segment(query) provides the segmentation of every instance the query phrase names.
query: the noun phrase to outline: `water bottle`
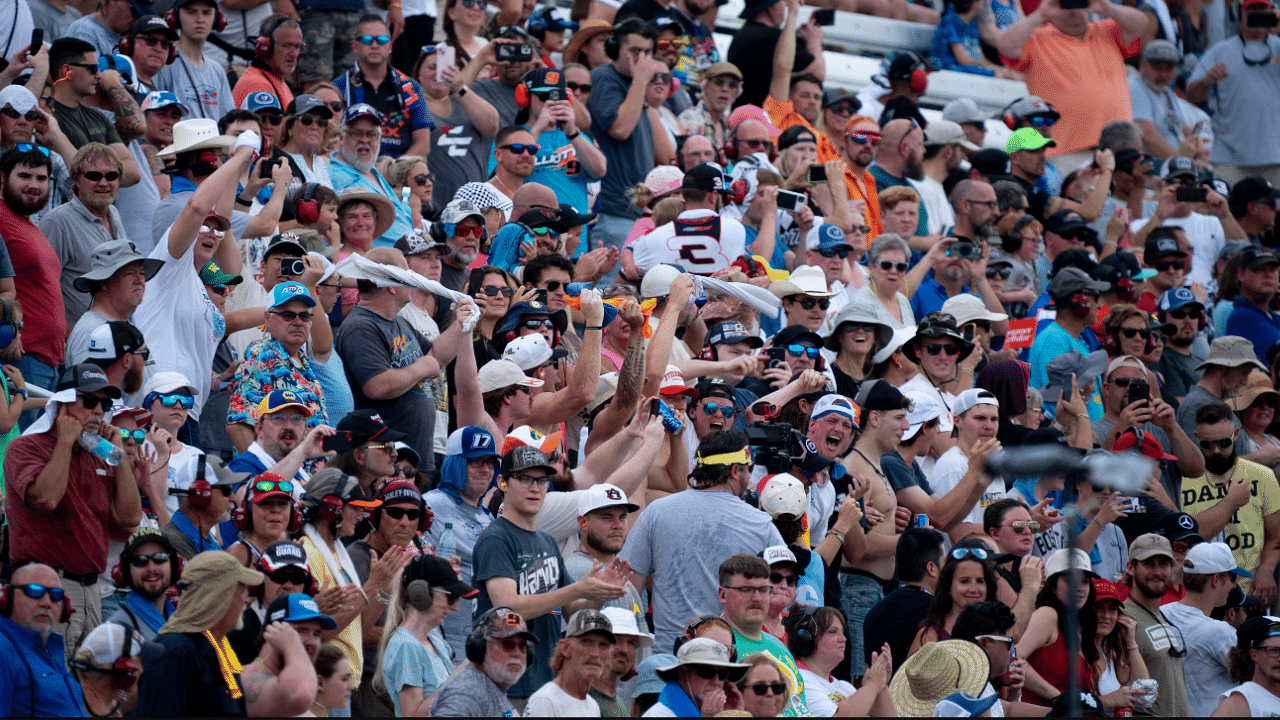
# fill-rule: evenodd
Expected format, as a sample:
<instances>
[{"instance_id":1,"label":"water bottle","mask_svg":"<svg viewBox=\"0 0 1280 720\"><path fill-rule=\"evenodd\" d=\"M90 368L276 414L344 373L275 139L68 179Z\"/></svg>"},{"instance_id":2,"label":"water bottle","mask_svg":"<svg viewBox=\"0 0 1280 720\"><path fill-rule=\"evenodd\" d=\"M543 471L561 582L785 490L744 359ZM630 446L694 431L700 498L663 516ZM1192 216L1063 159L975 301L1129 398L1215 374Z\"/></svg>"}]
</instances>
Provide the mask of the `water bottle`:
<instances>
[{"instance_id":1,"label":"water bottle","mask_svg":"<svg viewBox=\"0 0 1280 720\"><path fill-rule=\"evenodd\" d=\"M445 523L445 528L437 549L437 555L447 560L449 558L457 554L457 546L452 523Z\"/></svg>"},{"instance_id":2,"label":"water bottle","mask_svg":"<svg viewBox=\"0 0 1280 720\"><path fill-rule=\"evenodd\" d=\"M84 431L80 438L80 446L109 465L114 466L119 465L124 455L123 449L113 444L108 440L91 431Z\"/></svg>"}]
</instances>

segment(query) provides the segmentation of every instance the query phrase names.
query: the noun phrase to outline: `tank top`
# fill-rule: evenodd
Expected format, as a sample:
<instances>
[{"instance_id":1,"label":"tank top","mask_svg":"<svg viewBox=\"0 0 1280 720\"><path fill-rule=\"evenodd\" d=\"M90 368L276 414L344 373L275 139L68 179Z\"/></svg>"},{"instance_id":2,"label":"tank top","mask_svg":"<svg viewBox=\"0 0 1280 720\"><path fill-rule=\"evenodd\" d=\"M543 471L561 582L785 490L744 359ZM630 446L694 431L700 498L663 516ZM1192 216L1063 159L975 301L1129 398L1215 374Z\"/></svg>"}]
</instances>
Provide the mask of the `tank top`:
<instances>
[{"instance_id":1,"label":"tank top","mask_svg":"<svg viewBox=\"0 0 1280 720\"><path fill-rule=\"evenodd\" d=\"M1068 684L1068 655L1063 633L1059 632L1055 642L1040 648L1031 654L1027 661L1043 680L1060 691L1065 691ZM1082 690L1092 691L1096 689L1096 680L1093 669L1081 654L1076 657L1078 664L1078 675ZM1053 703L1026 689L1023 696L1026 702L1040 706L1047 707Z\"/></svg>"},{"instance_id":2,"label":"tank top","mask_svg":"<svg viewBox=\"0 0 1280 720\"><path fill-rule=\"evenodd\" d=\"M1252 681L1248 681L1223 693L1221 697L1224 698L1235 692L1239 692L1248 702L1250 717L1257 717L1280 716L1280 699L1265 688Z\"/></svg>"}]
</instances>

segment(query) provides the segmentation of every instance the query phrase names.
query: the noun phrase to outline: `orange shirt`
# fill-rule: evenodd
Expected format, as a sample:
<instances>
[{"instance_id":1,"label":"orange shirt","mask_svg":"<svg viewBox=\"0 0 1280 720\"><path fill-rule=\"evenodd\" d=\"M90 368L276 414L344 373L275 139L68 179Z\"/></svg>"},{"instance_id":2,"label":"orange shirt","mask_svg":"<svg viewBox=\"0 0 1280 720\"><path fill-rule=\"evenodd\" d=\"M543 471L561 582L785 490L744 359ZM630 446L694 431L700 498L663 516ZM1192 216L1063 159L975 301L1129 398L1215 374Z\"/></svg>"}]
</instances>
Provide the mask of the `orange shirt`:
<instances>
[{"instance_id":1,"label":"orange shirt","mask_svg":"<svg viewBox=\"0 0 1280 720\"><path fill-rule=\"evenodd\" d=\"M867 248L875 238L884 232L884 227L881 220L879 203L875 180L869 171L864 170L860 177L856 177L846 162L844 166L844 176L850 200L865 200L865 206L862 214L866 223L871 229L866 235Z\"/></svg>"},{"instance_id":2,"label":"orange shirt","mask_svg":"<svg viewBox=\"0 0 1280 720\"><path fill-rule=\"evenodd\" d=\"M793 101L779 102L770 95L764 99L763 108L776 128L783 130L795 125L801 125L813 133L817 139L817 154L819 163L824 163L831 160L841 160L840 156L825 133L820 132L808 121L794 110Z\"/></svg>"},{"instance_id":3,"label":"orange shirt","mask_svg":"<svg viewBox=\"0 0 1280 720\"><path fill-rule=\"evenodd\" d=\"M265 91L277 96L280 100L282 111L286 110L295 97L284 81L257 67L251 65L245 71L234 87L232 93L236 108L243 107L245 98L254 92Z\"/></svg>"},{"instance_id":4,"label":"orange shirt","mask_svg":"<svg viewBox=\"0 0 1280 720\"><path fill-rule=\"evenodd\" d=\"M1132 120L1132 114L1124 58L1136 55L1140 48L1140 40L1136 38L1126 46L1120 25L1112 19L1090 23L1084 40L1071 37L1049 24L1036 29L1026 43L1019 59L1002 58L1008 66L1027 75L1028 93L1041 97L1056 107L1062 116L1052 130L1057 147L1047 150L1051 156L1079 151L1095 146L1105 124L1114 120Z\"/></svg>"}]
</instances>

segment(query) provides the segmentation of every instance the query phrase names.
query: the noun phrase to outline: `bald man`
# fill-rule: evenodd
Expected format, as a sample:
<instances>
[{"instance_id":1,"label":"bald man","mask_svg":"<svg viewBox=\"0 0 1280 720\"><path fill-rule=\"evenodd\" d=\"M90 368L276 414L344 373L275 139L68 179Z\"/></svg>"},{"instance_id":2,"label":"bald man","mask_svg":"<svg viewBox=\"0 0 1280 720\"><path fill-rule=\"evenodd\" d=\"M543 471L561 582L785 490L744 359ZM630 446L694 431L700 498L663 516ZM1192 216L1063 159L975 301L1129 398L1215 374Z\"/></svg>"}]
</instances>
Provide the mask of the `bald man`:
<instances>
[{"instance_id":1,"label":"bald man","mask_svg":"<svg viewBox=\"0 0 1280 720\"><path fill-rule=\"evenodd\" d=\"M0 680L6 692L0 693L0 717L28 717L33 716L62 717L83 716L83 697L79 685L66 670L63 637L52 632L62 616L64 604L59 575L48 565L33 563L19 568L13 573L7 589L10 599L8 615L0 616L0 653L7 659L0 663Z\"/></svg>"}]
</instances>

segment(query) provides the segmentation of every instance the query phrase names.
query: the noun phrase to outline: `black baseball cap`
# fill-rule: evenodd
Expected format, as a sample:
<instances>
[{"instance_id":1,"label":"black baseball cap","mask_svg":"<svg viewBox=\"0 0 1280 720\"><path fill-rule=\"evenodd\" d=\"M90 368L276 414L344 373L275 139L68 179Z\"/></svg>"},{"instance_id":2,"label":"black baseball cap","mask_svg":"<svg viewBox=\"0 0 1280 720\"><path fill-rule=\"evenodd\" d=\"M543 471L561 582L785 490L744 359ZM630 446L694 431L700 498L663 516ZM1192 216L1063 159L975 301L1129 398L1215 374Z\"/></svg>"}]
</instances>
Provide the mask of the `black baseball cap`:
<instances>
[{"instance_id":1,"label":"black baseball cap","mask_svg":"<svg viewBox=\"0 0 1280 720\"><path fill-rule=\"evenodd\" d=\"M292 257L302 257L307 254L307 250L300 240L292 233L282 233L274 236L270 239L263 253L263 262L274 254L287 254Z\"/></svg>"},{"instance_id":2,"label":"black baseball cap","mask_svg":"<svg viewBox=\"0 0 1280 720\"><path fill-rule=\"evenodd\" d=\"M801 341L808 342L818 348L824 347L824 340L817 334L802 325L790 325L775 334L772 340L772 347L784 347L789 344Z\"/></svg>"},{"instance_id":3,"label":"black baseball cap","mask_svg":"<svg viewBox=\"0 0 1280 720\"><path fill-rule=\"evenodd\" d=\"M777 140L777 146L779 151L783 150L796 144L804 141L816 143L816 136L813 131L801 125L797 124L787 128L781 133Z\"/></svg>"},{"instance_id":4,"label":"black baseball cap","mask_svg":"<svg viewBox=\"0 0 1280 720\"><path fill-rule=\"evenodd\" d=\"M326 437L324 441L324 449L340 452L345 452L375 440L383 442L393 442L405 439L407 435L389 427L375 410L368 409L357 409L348 414L339 421L334 435Z\"/></svg>"},{"instance_id":5,"label":"black baseball cap","mask_svg":"<svg viewBox=\"0 0 1280 720\"><path fill-rule=\"evenodd\" d=\"M1088 224L1080 214L1074 210L1068 209L1063 209L1052 214L1045 222L1045 231L1061 235L1070 231L1088 228Z\"/></svg>"},{"instance_id":6,"label":"black baseball cap","mask_svg":"<svg viewBox=\"0 0 1280 720\"><path fill-rule=\"evenodd\" d=\"M904 396L897 388L886 381L878 380L872 380L861 385L854 401L863 411L888 411L906 409L908 404Z\"/></svg>"},{"instance_id":7,"label":"black baseball cap","mask_svg":"<svg viewBox=\"0 0 1280 720\"><path fill-rule=\"evenodd\" d=\"M597 213L579 213L572 205L562 202L559 206L559 210L561 222L567 227L575 227L588 225L597 219Z\"/></svg>"},{"instance_id":8,"label":"black baseball cap","mask_svg":"<svg viewBox=\"0 0 1280 720\"><path fill-rule=\"evenodd\" d=\"M521 83L528 87L530 92L543 92L556 88L566 90L566 81L564 72L555 68L536 68L524 74L521 78Z\"/></svg>"},{"instance_id":9,"label":"black baseball cap","mask_svg":"<svg viewBox=\"0 0 1280 720\"><path fill-rule=\"evenodd\" d=\"M1249 176L1242 179L1233 186L1228 197L1228 202L1234 206L1244 206L1259 200L1280 198L1280 189L1270 184L1266 178L1259 176Z\"/></svg>"},{"instance_id":10,"label":"black baseball cap","mask_svg":"<svg viewBox=\"0 0 1280 720\"><path fill-rule=\"evenodd\" d=\"M127 34L130 39L144 33L161 32L167 35L170 40L177 40L179 36L176 30L170 28L167 22L160 16L152 14L148 14L141 17L135 21L129 28Z\"/></svg>"},{"instance_id":11,"label":"black baseball cap","mask_svg":"<svg viewBox=\"0 0 1280 720\"><path fill-rule=\"evenodd\" d=\"M1272 248L1261 248L1251 247L1242 252L1240 262L1240 269L1255 269L1269 265L1276 265L1280 264L1280 259Z\"/></svg>"},{"instance_id":12,"label":"black baseball cap","mask_svg":"<svg viewBox=\"0 0 1280 720\"><path fill-rule=\"evenodd\" d=\"M1166 255L1176 255L1184 258L1188 255L1180 249L1179 244L1174 238L1166 236L1148 237L1145 244L1144 251L1144 262L1150 264L1155 258Z\"/></svg>"},{"instance_id":13,"label":"black baseball cap","mask_svg":"<svg viewBox=\"0 0 1280 720\"><path fill-rule=\"evenodd\" d=\"M762 339L747 332L746 328L738 321L726 321L713 324L708 329L705 342L708 345L733 344L745 341L753 349L762 347L764 343ZM820 341L817 346L822 346Z\"/></svg>"},{"instance_id":14,"label":"black baseball cap","mask_svg":"<svg viewBox=\"0 0 1280 720\"><path fill-rule=\"evenodd\" d=\"M121 396L121 390L110 383L104 371L96 365L87 362L73 365L62 372L56 387L57 392L70 389L77 392L92 393L105 389L110 397L118 400Z\"/></svg>"},{"instance_id":15,"label":"black baseball cap","mask_svg":"<svg viewBox=\"0 0 1280 720\"><path fill-rule=\"evenodd\" d=\"M473 598L479 594L479 590L461 581L459 577L446 559L435 555L417 555L404 569L404 581L406 585L416 580L424 580L434 590L439 590L465 598Z\"/></svg>"},{"instance_id":16,"label":"black baseball cap","mask_svg":"<svg viewBox=\"0 0 1280 720\"><path fill-rule=\"evenodd\" d=\"M710 396L722 397L731 400L736 404L736 395L732 387L724 381L712 378L702 378L697 383L695 388L698 392L698 397L704 399Z\"/></svg>"},{"instance_id":17,"label":"black baseball cap","mask_svg":"<svg viewBox=\"0 0 1280 720\"><path fill-rule=\"evenodd\" d=\"M1011 164L1009 156L1005 151L997 148L984 148L970 155L969 161L971 168L981 174L989 177L998 176L1008 176L1011 172Z\"/></svg>"},{"instance_id":18,"label":"black baseball cap","mask_svg":"<svg viewBox=\"0 0 1280 720\"><path fill-rule=\"evenodd\" d=\"M518 221L531 229L543 227L551 229L560 234L566 233L568 229L564 223L559 219L558 211L554 211L548 212L541 208L535 208L527 211L519 217Z\"/></svg>"},{"instance_id":19,"label":"black baseball cap","mask_svg":"<svg viewBox=\"0 0 1280 720\"><path fill-rule=\"evenodd\" d=\"M712 164L704 163L695 166L686 172L681 187L685 189L692 189L710 192L725 192L724 172L718 167Z\"/></svg>"}]
</instances>

